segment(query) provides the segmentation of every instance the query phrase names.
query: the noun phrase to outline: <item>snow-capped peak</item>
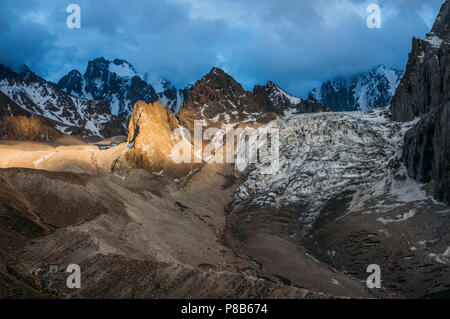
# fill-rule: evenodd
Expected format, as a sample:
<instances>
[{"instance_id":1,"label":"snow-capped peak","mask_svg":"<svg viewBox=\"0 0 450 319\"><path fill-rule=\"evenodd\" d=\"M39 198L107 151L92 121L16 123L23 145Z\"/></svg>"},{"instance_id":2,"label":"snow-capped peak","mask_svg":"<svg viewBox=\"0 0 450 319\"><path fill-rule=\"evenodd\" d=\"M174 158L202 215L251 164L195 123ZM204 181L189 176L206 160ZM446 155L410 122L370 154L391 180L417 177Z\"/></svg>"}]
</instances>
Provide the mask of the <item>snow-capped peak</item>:
<instances>
[{"instance_id":1,"label":"snow-capped peak","mask_svg":"<svg viewBox=\"0 0 450 319\"><path fill-rule=\"evenodd\" d=\"M86 71L82 77L79 71L72 71L58 82L58 86L65 91L71 94L88 99L100 100L109 102L111 111L114 115L118 115L126 125L136 102L140 100L150 103L159 100L165 105L170 107L176 113L183 102L182 98L183 96L170 82L155 75L150 74L142 75L128 62L124 60L118 59L110 61L102 57L89 61Z\"/></svg>"},{"instance_id":2,"label":"snow-capped peak","mask_svg":"<svg viewBox=\"0 0 450 319\"><path fill-rule=\"evenodd\" d=\"M288 93L282 89L276 84L270 81L268 83L267 81L267 86L270 90L270 92L269 96L272 101L277 100L280 98L286 99L291 105L295 105L301 103L302 99L299 98L292 95Z\"/></svg>"}]
</instances>

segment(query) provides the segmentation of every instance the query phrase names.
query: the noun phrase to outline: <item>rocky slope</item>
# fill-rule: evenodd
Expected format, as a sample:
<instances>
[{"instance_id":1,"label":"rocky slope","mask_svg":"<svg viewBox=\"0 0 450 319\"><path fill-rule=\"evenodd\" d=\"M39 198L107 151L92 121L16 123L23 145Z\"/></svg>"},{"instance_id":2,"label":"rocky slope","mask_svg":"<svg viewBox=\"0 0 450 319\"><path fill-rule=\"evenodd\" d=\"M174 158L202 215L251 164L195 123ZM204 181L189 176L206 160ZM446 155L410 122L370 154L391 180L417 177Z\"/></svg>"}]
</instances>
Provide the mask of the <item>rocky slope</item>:
<instances>
[{"instance_id":1,"label":"rocky slope","mask_svg":"<svg viewBox=\"0 0 450 319\"><path fill-rule=\"evenodd\" d=\"M42 116L31 115L30 117L24 116L6 116L0 123L0 139L15 140L25 140L49 142L56 139L62 135L59 131L55 129L51 123Z\"/></svg>"},{"instance_id":2,"label":"rocky slope","mask_svg":"<svg viewBox=\"0 0 450 319\"><path fill-rule=\"evenodd\" d=\"M55 127L63 133L71 134L71 133L83 136L91 136L106 137L124 134L125 130L118 118L112 115L106 102L86 100L70 95L59 89L56 85L41 78L25 67L19 73L15 72L4 66L0 65L0 90L11 100L23 110L20 110L15 107L11 115L23 115L23 113L39 115L44 117L54 123Z\"/></svg>"},{"instance_id":3,"label":"rocky slope","mask_svg":"<svg viewBox=\"0 0 450 319\"><path fill-rule=\"evenodd\" d=\"M143 102L137 104L131 119L128 142L103 150L94 145L57 146L28 142L0 143L0 240L3 248L0 254L0 295L78 298L243 298L247 297L296 298L345 296L350 297L420 297L448 290L450 284L449 255L449 207L435 202L424 190L423 186L409 179L398 159L403 133L416 122L396 123L389 121L388 109L351 113L287 114L268 124L280 127L280 167L272 174L265 174L268 157L236 176L237 169L230 164L203 163L193 170L175 166L167 157L172 142L170 134L178 125L169 109L158 102L149 105ZM369 292L364 286L367 265L375 263L382 267L383 289ZM80 264L82 271L82 289L67 290L64 269L70 263ZM59 273L49 273L49 264L60 266Z\"/></svg>"},{"instance_id":4,"label":"rocky slope","mask_svg":"<svg viewBox=\"0 0 450 319\"><path fill-rule=\"evenodd\" d=\"M348 77L340 77L323 83L320 88L313 89L308 95L308 99L319 102L330 107L336 111L344 111L365 110L373 108L388 106L404 73L403 71L390 68L381 65L368 72Z\"/></svg>"},{"instance_id":5,"label":"rocky slope","mask_svg":"<svg viewBox=\"0 0 450 319\"><path fill-rule=\"evenodd\" d=\"M2 92L0 90L0 121L2 120L4 116L26 115L30 115L32 114L23 109L18 105Z\"/></svg>"},{"instance_id":6,"label":"rocky slope","mask_svg":"<svg viewBox=\"0 0 450 319\"><path fill-rule=\"evenodd\" d=\"M166 106L177 112L183 102L183 96L182 91L178 91L169 81L159 78L151 74L139 75L132 65L124 60L116 59L112 61L107 60L102 57L88 62L87 68L83 76L79 71L75 70L71 71L58 82L58 86L68 93L76 96L99 101L107 101L110 105L112 114L119 116L126 125L127 125L135 103L140 100L150 103L159 100Z\"/></svg>"},{"instance_id":7,"label":"rocky slope","mask_svg":"<svg viewBox=\"0 0 450 319\"><path fill-rule=\"evenodd\" d=\"M409 175L422 182L428 183L439 200L450 202L450 178L449 174L450 162L450 124L449 120L450 82L450 48L449 17L450 5L449 1L445 1L431 31L424 40L414 38L412 42L412 50L409 56L405 74L398 88L392 101L392 119L396 121L407 121L420 117L420 121L415 128L406 134L403 152Z\"/></svg>"},{"instance_id":8,"label":"rocky slope","mask_svg":"<svg viewBox=\"0 0 450 319\"><path fill-rule=\"evenodd\" d=\"M221 243L224 222L223 207L233 191L233 187L222 188L232 171L228 165L208 165L183 185L143 170L136 170L122 178L110 173L111 161L123 148L100 151L91 145L57 147L27 142L26 144L0 145L2 154L7 155L9 166L26 165L40 169L12 168L0 169L0 241L2 248L0 252L0 297L51 298L329 298L333 296L257 277L245 259L237 258L231 249ZM66 286L67 275L64 271L69 263L79 264L82 270L82 289L69 290ZM363 290L356 292L349 288L350 284L335 289L335 295L368 296ZM49 272L49 264L59 266L58 272ZM41 157L38 164L35 157L26 159L25 154ZM320 279L326 283L331 275ZM0 166L5 165L2 157Z\"/></svg>"}]
</instances>

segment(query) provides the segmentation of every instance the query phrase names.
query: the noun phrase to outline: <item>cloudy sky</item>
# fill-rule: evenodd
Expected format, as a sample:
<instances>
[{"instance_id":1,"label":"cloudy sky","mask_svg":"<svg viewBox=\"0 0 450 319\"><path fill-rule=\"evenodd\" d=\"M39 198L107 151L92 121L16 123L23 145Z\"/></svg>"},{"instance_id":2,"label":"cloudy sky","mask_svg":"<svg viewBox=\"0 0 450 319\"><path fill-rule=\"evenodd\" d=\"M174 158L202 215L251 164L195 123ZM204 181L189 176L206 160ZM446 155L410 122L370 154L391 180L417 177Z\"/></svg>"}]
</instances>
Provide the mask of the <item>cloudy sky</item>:
<instances>
[{"instance_id":1,"label":"cloudy sky","mask_svg":"<svg viewBox=\"0 0 450 319\"><path fill-rule=\"evenodd\" d=\"M412 36L424 37L431 27L443 0L314 0L55 0L0 0L0 63L12 66L26 64L37 73L45 78L55 81L74 68L84 72L88 60L100 56L110 59L121 58L129 61L141 73L152 72L171 80L180 88L198 79L214 66L223 68L250 90L254 84L272 80L290 92L302 97L322 81L338 75L346 75L364 71L379 64L404 69L410 48ZM366 21L369 14L365 11L370 3L377 3L381 8L382 25L380 29L368 29ZM69 29L66 24L67 16L66 7L73 3L81 7L81 29Z\"/></svg>"}]
</instances>

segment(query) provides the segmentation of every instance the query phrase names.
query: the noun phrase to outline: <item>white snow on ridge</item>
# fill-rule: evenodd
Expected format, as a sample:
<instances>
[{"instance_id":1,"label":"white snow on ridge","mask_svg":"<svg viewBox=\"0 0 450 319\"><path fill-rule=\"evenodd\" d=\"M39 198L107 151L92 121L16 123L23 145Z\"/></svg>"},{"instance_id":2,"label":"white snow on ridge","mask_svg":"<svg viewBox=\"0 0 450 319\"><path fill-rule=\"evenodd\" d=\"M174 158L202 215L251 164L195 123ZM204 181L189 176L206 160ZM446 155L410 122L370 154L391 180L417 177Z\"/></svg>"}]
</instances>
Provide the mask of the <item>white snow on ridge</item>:
<instances>
[{"instance_id":1,"label":"white snow on ridge","mask_svg":"<svg viewBox=\"0 0 450 319\"><path fill-rule=\"evenodd\" d=\"M290 94L285 91L275 84L272 84L274 88L270 93L269 97L271 101L276 103L278 102L287 100L291 105L296 105L300 103L303 100Z\"/></svg>"},{"instance_id":2,"label":"white snow on ridge","mask_svg":"<svg viewBox=\"0 0 450 319\"><path fill-rule=\"evenodd\" d=\"M443 41L442 39L435 35L431 35L424 40L426 41L432 45L432 46L436 48L440 48L441 45Z\"/></svg>"},{"instance_id":3,"label":"white snow on ridge","mask_svg":"<svg viewBox=\"0 0 450 319\"><path fill-rule=\"evenodd\" d=\"M163 93L165 90L163 83L164 83L163 79L159 77L152 73L146 73L143 78L144 78L144 80L152 86L156 92L157 93Z\"/></svg>"},{"instance_id":4,"label":"white snow on ridge","mask_svg":"<svg viewBox=\"0 0 450 319\"><path fill-rule=\"evenodd\" d=\"M136 75L137 75L132 66L127 63L118 64L112 63L110 63L109 66L109 71L116 74L120 77L132 77Z\"/></svg>"}]
</instances>

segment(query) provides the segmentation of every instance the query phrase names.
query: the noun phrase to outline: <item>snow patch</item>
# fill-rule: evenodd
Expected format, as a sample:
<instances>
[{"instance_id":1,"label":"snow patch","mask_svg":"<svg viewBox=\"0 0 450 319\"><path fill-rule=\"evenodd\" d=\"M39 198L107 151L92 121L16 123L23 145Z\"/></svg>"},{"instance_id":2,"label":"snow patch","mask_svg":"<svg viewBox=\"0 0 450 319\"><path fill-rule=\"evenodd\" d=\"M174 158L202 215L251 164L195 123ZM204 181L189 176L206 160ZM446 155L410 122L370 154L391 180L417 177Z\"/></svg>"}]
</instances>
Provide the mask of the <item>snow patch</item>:
<instances>
[{"instance_id":1,"label":"snow patch","mask_svg":"<svg viewBox=\"0 0 450 319\"><path fill-rule=\"evenodd\" d=\"M126 77L124 78L132 77L136 75L136 73L132 67L132 66L125 62L120 64L110 63L109 66L109 71L116 74L120 77Z\"/></svg>"}]
</instances>

